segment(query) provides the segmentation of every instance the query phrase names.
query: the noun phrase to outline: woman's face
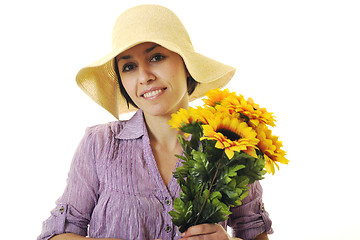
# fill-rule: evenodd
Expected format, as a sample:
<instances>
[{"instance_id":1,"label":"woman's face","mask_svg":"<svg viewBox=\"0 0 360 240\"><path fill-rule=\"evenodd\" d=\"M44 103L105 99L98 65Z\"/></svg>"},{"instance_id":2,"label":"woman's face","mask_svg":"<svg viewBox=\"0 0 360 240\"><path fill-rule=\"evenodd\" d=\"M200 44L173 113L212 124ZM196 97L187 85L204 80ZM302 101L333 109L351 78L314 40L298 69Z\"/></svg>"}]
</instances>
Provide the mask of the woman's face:
<instances>
[{"instance_id":1,"label":"woman's face","mask_svg":"<svg viewBox=\"0 0 360 240\"><path fill-rule=\"evenodd\" d=\"M142 109L144 113L159 116L166 115L170 115L182 108L188 108L187 78L188 74L181 56L155 43L147 42L135 46L118 55L116 58L122 83L128 94L137 106Z\"/></svg>"}]
</instances>

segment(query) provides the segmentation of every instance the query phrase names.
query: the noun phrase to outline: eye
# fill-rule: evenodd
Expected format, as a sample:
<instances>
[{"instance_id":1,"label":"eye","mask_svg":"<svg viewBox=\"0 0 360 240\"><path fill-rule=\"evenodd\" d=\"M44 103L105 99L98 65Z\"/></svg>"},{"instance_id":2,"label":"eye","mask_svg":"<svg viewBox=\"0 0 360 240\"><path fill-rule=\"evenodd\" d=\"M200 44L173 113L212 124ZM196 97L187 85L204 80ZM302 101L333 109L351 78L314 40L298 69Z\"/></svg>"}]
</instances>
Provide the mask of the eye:
<instances>
[{"instance_id":1,"label":"eye","mask_svg":"<svg viewBox=\"0 0 360 240\"><path fill-rule=\"evenodd\" d=\"M165 59L166 57L163 55L159 53L154 54L150 59L150 62L159 62Z\"/></svg>"},{"instance_id":2,"label":"eye","mask_svg":"<svg viewBox=\"0 0 360 240\"><path fill-rule=\"evenodd\" d=\"M136 65L132 63L128 63L124 65L122 69L122 72L128 72L132 70L136 67Z\"/></svg>"}]
</instances>

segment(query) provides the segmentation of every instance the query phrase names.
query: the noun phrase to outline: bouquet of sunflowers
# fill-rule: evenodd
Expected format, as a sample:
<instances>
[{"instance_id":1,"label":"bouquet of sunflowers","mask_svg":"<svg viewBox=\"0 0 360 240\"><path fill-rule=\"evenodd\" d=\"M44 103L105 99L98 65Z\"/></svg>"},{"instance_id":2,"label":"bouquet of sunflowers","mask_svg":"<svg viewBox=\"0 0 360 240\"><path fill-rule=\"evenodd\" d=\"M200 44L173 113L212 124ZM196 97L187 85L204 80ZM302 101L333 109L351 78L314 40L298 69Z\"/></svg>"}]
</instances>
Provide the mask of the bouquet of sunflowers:
<instances>
[{"instance_id":1,"label":"bouquet of sunflowers","mask_svg":"<svg viewBox=\"0 0 360 240\"><path fill-rule=\"evenodd\" d=\"M175 170L174 175L181 188L180 198L174 200L174 210L169 212L175 225L179 227L179 231L183 232L193 225L208 223L218 223L226 220L230 213L230 207L241 205L241 201L248 195L248 185L264 178L263 176L266 172L275 174L275 166L279 169L278 163L288 164L288 160L285 157L285 151L281 150L282 144L267 126L275 127L273 114L255 104L251 98L247 100L242 96L228 90L215 89L208 92L203 106L195 108L181 109L173 115L169 123L173 128L181 130L185 136L178 135L183 149L183 155L178 157L183 160L183 165Z\"/></svg>"}]
</instances>

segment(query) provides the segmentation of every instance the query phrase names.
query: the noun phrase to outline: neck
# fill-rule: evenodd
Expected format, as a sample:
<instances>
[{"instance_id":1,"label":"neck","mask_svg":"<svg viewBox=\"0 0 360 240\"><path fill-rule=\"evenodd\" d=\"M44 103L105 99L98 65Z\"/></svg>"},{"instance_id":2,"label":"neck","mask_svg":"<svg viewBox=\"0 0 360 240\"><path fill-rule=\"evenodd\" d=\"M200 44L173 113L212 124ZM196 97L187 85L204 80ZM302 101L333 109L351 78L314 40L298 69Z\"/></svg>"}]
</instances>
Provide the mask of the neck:
<instances>
[{"instance_id":1,"label":"neck","mask_svg":"<svg viewBox=\"0 0 360 240\"><path fill-rule=\"evenodd\" d=\"M169 116L156 116L148 115L144 113L144 115L148 132L149 132L149 136L151 145L156 145L168 148L169 149L175 149L179 147L179 144L177 138L178 134L181 134L182 132L172 128L171 129L168 123L171 117Z\"/></svg>"}]
</instances>

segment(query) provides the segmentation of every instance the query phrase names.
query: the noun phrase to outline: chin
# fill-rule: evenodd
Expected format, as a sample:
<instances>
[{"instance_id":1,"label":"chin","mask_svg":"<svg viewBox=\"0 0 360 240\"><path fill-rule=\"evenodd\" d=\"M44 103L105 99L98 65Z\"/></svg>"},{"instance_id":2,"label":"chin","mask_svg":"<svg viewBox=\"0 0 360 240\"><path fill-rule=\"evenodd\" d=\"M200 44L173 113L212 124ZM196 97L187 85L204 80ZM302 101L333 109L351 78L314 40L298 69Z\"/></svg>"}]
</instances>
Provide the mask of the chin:
<instances>
[{"instance_id":1,"label":"chin","mask_svg":"<svg viewBox=\"0 0 360 240\"><path fill-rule=\"evenodd\" d=\"M164 116L171 116L171 114L176 112L179 110L175 108L170 108L166 106L152 106L144 109L143 108L143 112L149 115L154 116L159 116L157 117Z\"/></svg>"},{"instance_id":2,"label":"chin","mask_svg":"<svg viewBox=\"0 0 360 240\"><path fill-rule=\"evenodd\" d=\"M152 109L150 110L144 110L142 111L148 115L155 116L157 116L158 117L170 115L165 111L161 110L156 110Z\"/></svg>"}]
</instances>

